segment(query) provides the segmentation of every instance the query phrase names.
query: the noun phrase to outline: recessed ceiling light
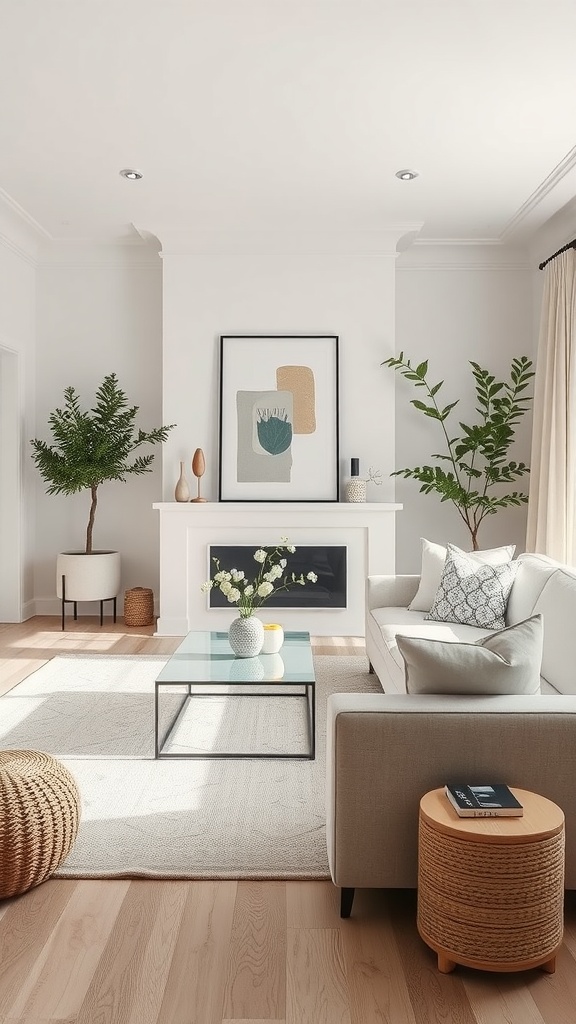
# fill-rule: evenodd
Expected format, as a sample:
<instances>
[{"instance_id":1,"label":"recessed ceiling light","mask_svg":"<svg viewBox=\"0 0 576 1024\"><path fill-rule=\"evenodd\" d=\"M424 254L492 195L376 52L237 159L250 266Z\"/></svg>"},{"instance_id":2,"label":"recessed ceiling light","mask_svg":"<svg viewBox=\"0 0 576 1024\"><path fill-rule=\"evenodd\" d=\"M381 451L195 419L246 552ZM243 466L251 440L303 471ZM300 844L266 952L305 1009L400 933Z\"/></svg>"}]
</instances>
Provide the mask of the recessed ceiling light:
<instances>
[{"instance_id":1,"label":"recessed ceiling light","mask_svg":"<svg viewBox=\"0 0 576 1024\"><path fill-rule=\"evenodd\" d=\"M407 181L415 179L418 175L418 171L407 169L402 169L396 172L395 176L399 178L400 180Z\"/></svg>"},{"instance_id":2,"label":"recessed ceiling light","mask_svg":"<svg viewBox=\"0 0 576 1024\"><path fill-rule=\"evenodd\" d=\"M129 168L124 169L120 170L119 174L125 178L132 180L140 180L143 176L142 172Z\"/></svg>"}]
</instances>

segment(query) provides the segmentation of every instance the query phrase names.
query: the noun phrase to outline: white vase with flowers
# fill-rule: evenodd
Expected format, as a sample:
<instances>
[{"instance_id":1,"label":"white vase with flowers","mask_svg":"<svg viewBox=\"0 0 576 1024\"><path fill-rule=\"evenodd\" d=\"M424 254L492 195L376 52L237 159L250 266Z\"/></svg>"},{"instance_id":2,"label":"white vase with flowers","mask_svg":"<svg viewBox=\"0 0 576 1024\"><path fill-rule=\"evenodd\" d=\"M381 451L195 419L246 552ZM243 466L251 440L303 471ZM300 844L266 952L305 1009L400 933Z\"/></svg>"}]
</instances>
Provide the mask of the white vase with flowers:
<instances>
[{"instance_id":1,"label":"white vase with flowers","mask_svg":"<svg viewBox=\"0 0 576 1024\"><path fill-rule=\"evenodd\" d=\"M219 558L213 557L216 570L213 576L201 586L202 591L207 592L216 587L225 595L229 603L236 605L239 613L229 627L228 638L233 651L239 657L254 657L261 653L264 643L264 623L253 613L274 594L293 587L316 583L318 576L313 572L296 574L287 572L288 560L287 556L295 552L296 548L284 536L278 546L257 548L253 557L258 566L255 576L251 579L247 578L245 572L236 568L222 569Z\"/></svg>"}]
</instances>

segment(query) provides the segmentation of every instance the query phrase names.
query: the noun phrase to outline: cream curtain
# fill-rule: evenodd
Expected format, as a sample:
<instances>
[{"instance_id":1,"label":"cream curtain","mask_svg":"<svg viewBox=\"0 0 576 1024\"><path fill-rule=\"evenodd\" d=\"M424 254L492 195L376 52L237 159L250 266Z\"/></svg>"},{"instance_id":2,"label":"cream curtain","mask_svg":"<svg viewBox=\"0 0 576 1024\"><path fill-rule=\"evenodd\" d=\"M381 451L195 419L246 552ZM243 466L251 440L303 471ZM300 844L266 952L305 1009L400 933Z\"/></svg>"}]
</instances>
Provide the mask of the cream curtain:
<instances>
[{"instance_id":1,"label":"cream curtain","mask_svg":"<svg viewBox=\"0 0 576 1024\"><path fill-rule=\"evenodd\" d=\"M576 251L570 248L550 262L544 270L545 278L535 381L530 486L526 550L540 552L560 561L576 564Z\"/></svg>"}]
</instances>

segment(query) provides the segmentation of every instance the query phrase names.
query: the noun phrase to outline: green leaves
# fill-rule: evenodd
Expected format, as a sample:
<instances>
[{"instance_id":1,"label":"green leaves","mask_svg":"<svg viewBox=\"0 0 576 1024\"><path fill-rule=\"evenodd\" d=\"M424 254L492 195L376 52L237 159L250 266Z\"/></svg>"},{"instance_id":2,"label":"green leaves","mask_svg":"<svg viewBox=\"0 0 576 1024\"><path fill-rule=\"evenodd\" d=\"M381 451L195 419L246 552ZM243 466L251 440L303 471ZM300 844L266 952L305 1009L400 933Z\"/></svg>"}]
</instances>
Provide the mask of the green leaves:
<instances>
[{"instance_id":1,"label":"green leaves","mask_svg":"<svg viewBox=\"0 0 576 1024\"><path fill-rule=\"evenodd\" d=\"M97 487L106 480L126 480L127 475L148 473L154 458L153 453L133 455L136 449L145 444L163 443L174 425L160 427L147 431L135 427L135 420L139 410L139 406L129 406L126 395L119 385L115 373L105 377L96 394L96 401L92 410L82 411L79 396L73 387L67 387L64 392L64 406L51 412L48 423L54 440L52 445L39 439L32 440L32 458L47 486L47 494L71 494L90 489L95 509ZM87 550L91 550L91 524L87 541Z\"/></svg>"},{"instance_id":2,"label":"green leaves","mask_svg":"<svg viewBox=\"0 0 576 1024\"><path fill-rule=\"evenodd\" d=\"M451 501L470 531L475 546L478 528L484 517L508 506L524 504L528 499L528 495L515 491L508 494L489 493L490 489L516 480L530 472L526 463L509 460L508 452L515 439L515 428L528 410L532 396L525 393L534 375L531 360L525 355L512 360L509 379L500 381L474 361L470 363L475 384L477 421L471 425L460 422L460 436L449 436L445 423L458 401L439 407L436 397L445 381L430 385L427 379L428 359L413 367L402 351L397 358L391 357L381 364L398 372L416 387L424 388L428 400L412 399L411 404L426 416L440 423L447 452L431 455L435 459L448 463L452 469L446 471L438 466L425 466L399 470L394 475L415 479L421 484L420 492L439 494L441 501Z\"/></svg>"}]
</instances>

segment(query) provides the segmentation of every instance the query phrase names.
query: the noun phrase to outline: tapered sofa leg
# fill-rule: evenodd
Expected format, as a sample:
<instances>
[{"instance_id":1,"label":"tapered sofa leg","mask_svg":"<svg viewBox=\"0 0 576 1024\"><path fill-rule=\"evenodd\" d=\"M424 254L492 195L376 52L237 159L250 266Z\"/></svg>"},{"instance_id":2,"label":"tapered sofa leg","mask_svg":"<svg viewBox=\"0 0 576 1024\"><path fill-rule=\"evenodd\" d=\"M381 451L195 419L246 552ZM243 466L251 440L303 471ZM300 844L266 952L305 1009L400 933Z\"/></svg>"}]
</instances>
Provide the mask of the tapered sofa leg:
<instances>
[{"instance_id":1,"label":"tapered sofa leg","mask_svg":"<svg viewBox=\"0 0 576 1024\"><path fill-rule=\"evenodd\" d=\"M350 916L355 892L355 889L350 887L342 887L341 891L340 914L341 918L347 918Z\"/></svg>"},{"instance_id":2,"label":"tapered sofa leg","mask_svg":"<svg viewBox=\"0 0 576 1024\"><path fill-rule=\"evenodd\" d=\"M374 669L372 664L369 660L369 674L374 674Z\"/></svg>"}]
</instances>

